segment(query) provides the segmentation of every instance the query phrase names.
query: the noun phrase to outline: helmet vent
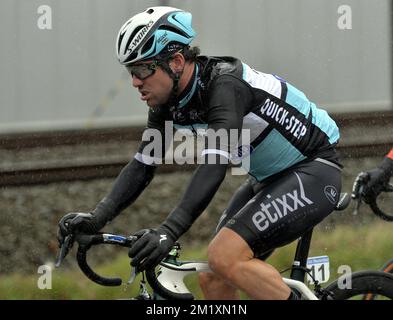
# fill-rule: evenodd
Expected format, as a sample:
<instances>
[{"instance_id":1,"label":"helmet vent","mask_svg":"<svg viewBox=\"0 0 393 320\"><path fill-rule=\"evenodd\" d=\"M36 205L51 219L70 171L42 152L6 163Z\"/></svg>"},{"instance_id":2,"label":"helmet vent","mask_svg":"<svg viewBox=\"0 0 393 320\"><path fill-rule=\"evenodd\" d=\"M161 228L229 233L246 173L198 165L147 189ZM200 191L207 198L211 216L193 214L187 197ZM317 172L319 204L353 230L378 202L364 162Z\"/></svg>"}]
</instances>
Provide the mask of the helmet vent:
<instances>
[{"instance_id":1,"label":"helmet vent","mask_svg":"<svg viewBox=\"0 0 393 320\"><path fill-rule=\"evenodd\" d=\"M152 14L154 11L155 10L151 8L146 11L148 14Z\"/></svg>"},{"instance_id":2,"label":"helmet vent","mask_svg":"<svg viewBox=\"0 0 393 320\"><path fill-rule=\"evenodd\" d=\"M124 62L126 63L130 61L131 61L137 57L137 53L135 52L134 52L129 56L128 56L126 60Z\"/></svg>"},{"instance_id":3,"label":"helmet vent","mask_svg":"<svg viewBox=\"0 0 393 320\"><path fill-rule=\"evenodd\" d=\"M131 41L135 36L144 26L139 26L136 28L135 29L131 35L130 35L129 39L130 43Z\"/></svg>"},{"instance_id":4,"label":"helmet vent","mask_svg":"<svg viewBox=\"0 0 393 320\"><path fill-rule=\"evenodd\" d=\"M145 54L152 46L154 41L154 37L150 37L150 38L144 45L142 49L142 54Z\"/></svg>"},{"instance_id":5,"label":"helmet vent","mask_svg":"<svg viewBox=\"0 0 393 320\"><path fill-rule=\"evenodd\" d=\"M125 50L128 50L129 47L131 42L135 36L143 27L144 26L140 26L136 28L128 39L127 44L126 42Z\"/></svg>"},{"instance_id":6,"label":"helmet vent","mask_svg":"<svg viewBox=\"0 0 393 320\"><path fill-rule=\"evenodd\" d=\"M189 38L189 37L186 33L181 30L177 28L165 25L159 27L160 30L164 30L172 32L176 34L179 34L187 38Z\"/></svg>"}]
</instances>

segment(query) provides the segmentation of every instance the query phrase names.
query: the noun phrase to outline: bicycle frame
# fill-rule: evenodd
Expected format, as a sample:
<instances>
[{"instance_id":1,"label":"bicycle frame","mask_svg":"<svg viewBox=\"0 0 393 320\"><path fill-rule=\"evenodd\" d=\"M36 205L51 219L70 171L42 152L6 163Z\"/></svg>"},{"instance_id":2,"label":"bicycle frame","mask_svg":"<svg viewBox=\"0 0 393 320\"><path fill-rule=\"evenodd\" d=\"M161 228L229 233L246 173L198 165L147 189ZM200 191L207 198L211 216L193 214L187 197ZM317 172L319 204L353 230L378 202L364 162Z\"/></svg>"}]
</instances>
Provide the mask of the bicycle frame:
<instances>
[{"instance_id":1,"label":"bicycle frame","mask_svg":"<svg viewBox=\"0 0 393 320\"><path fill-rule=\"evenodd\" d=\"M168 259L161 263L157 278L154 273L155 272L147 274L148 281L152 283L157 295L162 295L162 293L171 297L173 292L177 299L178 298L190 299L193 296L184 283L184 278L188 275L194 273L207 272L211 272L207 261L177 261L175 255L175 258ZM290 278L283 278L283 280L288 286L297 291L304 299L311 300L319 300L317 296L306 286L304 282L306 271L306 267L313 229L309 229L298 241L293 267Z\"/></svg>"},{"instance_id":2,"label":"bicycle frame","mask_svg":"<svg viewBox=\"0 0 393 320\"><path fill-rule=\"evenodd\" d=\"M157 276L157 279L162 286L169 291L173 292L180 295L188 295L192 293L188 289L184 283L184 278L189 275L194 273L207 272L212 272L208 265L208 262L204 261L185 261L180 264L182 265L177 265L166 262L160 263L160 269L159 276ZM290 287L296 290L301 294L304 299L311 300L319 300L315 294L301 281L287 278L283 278L283 281Z\"/></svg>"}]
</instances>

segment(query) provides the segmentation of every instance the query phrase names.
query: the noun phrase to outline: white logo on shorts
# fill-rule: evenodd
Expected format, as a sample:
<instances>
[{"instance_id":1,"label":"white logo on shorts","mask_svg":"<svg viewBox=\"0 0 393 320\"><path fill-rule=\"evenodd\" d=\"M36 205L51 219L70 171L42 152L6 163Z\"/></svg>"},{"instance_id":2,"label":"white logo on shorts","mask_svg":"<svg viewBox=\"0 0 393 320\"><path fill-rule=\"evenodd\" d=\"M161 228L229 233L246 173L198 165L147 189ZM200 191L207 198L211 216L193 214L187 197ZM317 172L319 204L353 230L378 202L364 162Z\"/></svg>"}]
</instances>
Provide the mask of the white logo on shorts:
<instances>
[{"instance_id":1,"label":"white logo on shorts","mask_svg":"<svg viewBox=\"0 0 393 320\"><path fill-rule=\"evenodd\" d=\"M270 225L276 223L280 219L286 216L287 214L296 210L300 207L305 207L314 203L305 195L305 191L301 180L299 176L295 173L296 176L299 182L299 189L295 189L291 192L289 192L273 200L268 203L260 203L261 210L255 213L252 217L252 221L259 231L263 231L267 229ZM288 204L289 199L291 202L292 207ZM270 195L267 195L268 199L270 198Z\"/></svg>"}]
</instances>

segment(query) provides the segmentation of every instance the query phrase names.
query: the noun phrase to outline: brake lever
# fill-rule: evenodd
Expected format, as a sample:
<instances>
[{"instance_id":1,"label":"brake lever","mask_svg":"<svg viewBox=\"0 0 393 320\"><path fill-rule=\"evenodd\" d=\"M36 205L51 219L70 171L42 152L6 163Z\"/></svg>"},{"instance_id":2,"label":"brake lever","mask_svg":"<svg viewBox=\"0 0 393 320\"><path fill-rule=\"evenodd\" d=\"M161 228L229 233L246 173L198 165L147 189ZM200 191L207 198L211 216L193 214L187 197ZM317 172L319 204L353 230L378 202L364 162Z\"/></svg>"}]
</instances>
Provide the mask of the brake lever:
<instances>
[{"instance_id":1,"label":"brake lever","mask_svg":"<svg viewBox=\"0 0 393 320\"><path fill-rule=\"evenodd\" d=\"M362 201L360 197L359 199L357 199L353 213L353 215L358 215L360 206L361 206L361 203Z\"/></svg>"},{"instance_id":2,"label":"brake lever","mask_svg":"<svg viewBox=\"0 0 393 320\"><path fill-rule=\"evenodd\" d=\"M369 178L367 173L363 172L361 172L356 178L355 182L353 186L351 197L354 200L356 200L355 208L353 212L353 215L357 215L359 212L360 207L362 203L362 196L364 188Z\"/></svg>"},{"instance_id":3,"label":"brake lever","mask_svg":"<svg viewBox=\"0 0 393 320\"><path fill-rule=\"evenodd\" d=\"M71 234L66 236L64 241L60 249L60 251L55 263L55 267L57 268L60 267L61 264L64 259L68 253L73 244L73 235Z\"/></svg>"},{"instance_id":4,"label":"brake lever","mask_svg":"<svg viewBox=\"0 0 393 320\"><path fill-rule=\"evenodd\" d=\"M362 203L362 194L364 187L362 184L357 191L357 195L354 199L356 200L355 204L355 208L353 212L353 215L357 215L359 212L360 207Z\"/></svg>"},{"instance_id":5,"label":"brake lever","mask_svg":"<svg viewBox=\"0 0 393 320\"><path fill-rule=\"evenodd\" d=\"M130 276L129 280L127 282L127 286L132 284L134 281L136 277L139 273L138 266L135 266L135 267L131 265L131 261L130 263L131 269ZM141 237L131 236L129 238L131 241L130 247L132 247L132 245Z\"/></svg>"},{"instance_id":6,"label":"brake lever","mask_svg":"<svg viewBox=\"0 0 393 320\"><path fill-rule=\"evenodd\" d=\"M127 281L127 285L129 285L133 283L138 273L137 268L132 266L131 267L131 272L129 280Z\"/></svg>"}]
</instances>

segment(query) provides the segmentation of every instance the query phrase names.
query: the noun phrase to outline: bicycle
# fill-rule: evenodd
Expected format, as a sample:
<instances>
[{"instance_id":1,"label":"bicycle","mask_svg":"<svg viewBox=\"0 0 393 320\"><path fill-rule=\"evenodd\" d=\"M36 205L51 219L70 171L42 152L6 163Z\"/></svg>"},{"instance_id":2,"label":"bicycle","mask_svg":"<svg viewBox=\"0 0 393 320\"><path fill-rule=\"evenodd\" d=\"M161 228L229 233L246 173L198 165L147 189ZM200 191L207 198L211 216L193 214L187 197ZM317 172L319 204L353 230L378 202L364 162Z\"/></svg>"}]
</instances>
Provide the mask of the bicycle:
<instances>
[{"instance_id":1,"label":"bicycle","mask_svg":"<svg viewBox=\"0 0 393 320\"><path fill-rule=\"evenodd\" d=\"M393 215L392 211L387 210L393 210L390 202L386 201L386 197L385 193L393 192L393 184L389 183L384 186L380 193L371 199L366 203L363 195L363 191L369 179L368 173L360 173L357 177L354 183L351 195L351 197L356 203L354 212L354 216L358 214L360 207L362 203L368 204L371 210L376 216L385 221L389 222L393 222ZM380 271L387 272L385 273L393 274L393 258L389 260L381 267ZM373 294L368 294L363 297L364 300L373 300L377 298L377 295Z\"/></svg>"},{"instance_id":2,"label":"bicycle","mask_svg":"<svg viewBox=\"0 0 393 320\"><path fill-rule=\"evenodd\" d=\"M352 273L351 278L352 288L342 289L338 280L333 282L324 288L307 267L307 260L313 231L313 227L305 233L298 241L294 259L291 269L290 278L283 277L284 282L299 293L303 300L322 300L349 299L360 294L376 294L393 300L393 275L385 272L369 270ZM209 272L210 270L207 261L179 261L180 244L176 243L167 257L156 268L143 272L140 284L140 294L133 299L148 300L160 300L164 299L173 300L193 300L194 296L188 289L184 282L184 278L192 273ZM74 242L79 244L76 257L80 268L87 278L100 285L107 286L120 286L123 280L119 278L107 278L96 273L87 263L87 252L93 245L105 244L116 245L130 248L137 239L135 236L125 236L103 233L93 235L81 234L67 236L62 246L56 264L58 268ZM351 200L347 193L342 195L336 209L338 211L344 210L349 204ZM305 283L307 273L312 280L314 288L312 291ZM137 274L136 270L132 269L128 284L133 283ZM147 290L146 279L152 289L152 294Z\"/></svg>"}]
</instances>

